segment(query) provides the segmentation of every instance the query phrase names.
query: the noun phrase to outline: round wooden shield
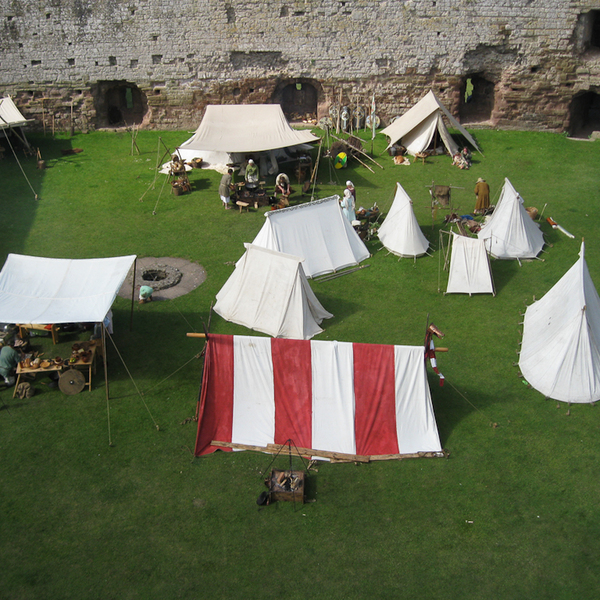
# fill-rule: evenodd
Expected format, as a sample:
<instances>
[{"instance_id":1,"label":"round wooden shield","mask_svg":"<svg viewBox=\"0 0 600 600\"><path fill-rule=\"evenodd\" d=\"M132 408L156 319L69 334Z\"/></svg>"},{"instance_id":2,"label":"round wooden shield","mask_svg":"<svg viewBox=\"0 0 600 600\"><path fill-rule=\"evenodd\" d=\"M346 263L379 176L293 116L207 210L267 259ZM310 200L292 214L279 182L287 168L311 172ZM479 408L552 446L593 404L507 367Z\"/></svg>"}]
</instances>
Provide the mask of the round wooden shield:
<instances>
[{"instance_id":1,"label":"round wooden shield","mask_svg":"<svg viewBox=\"0 0 600 600\"><path fill-rule=\"evenodd\" d=\"M59 388L65 395L73 395L77 394L83 390L85 386L85 376L81 371L74 369L69 369L62 374L59 379Z\"/></svg>"}]
</instances>

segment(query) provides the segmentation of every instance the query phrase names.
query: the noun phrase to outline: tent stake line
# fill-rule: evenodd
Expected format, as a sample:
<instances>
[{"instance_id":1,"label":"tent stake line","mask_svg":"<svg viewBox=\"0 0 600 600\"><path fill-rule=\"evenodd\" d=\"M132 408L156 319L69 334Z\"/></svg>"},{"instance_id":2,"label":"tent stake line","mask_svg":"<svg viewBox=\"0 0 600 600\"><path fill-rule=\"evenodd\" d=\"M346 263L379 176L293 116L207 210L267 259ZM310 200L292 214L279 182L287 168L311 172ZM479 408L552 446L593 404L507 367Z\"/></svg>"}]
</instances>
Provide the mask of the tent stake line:
<instances>
[{"instance_id":1,"label":"tent stake line","mask_svg":"<svg viewBox=\"0 0 600 600\"><path fill-rule=\"evenodd\" d=\"M444 450L441 452L422 452L402 454L371 455L367 456L325 451L312 449L294 447L290 452L295 456L303 458L310 458L313 456L330 459L335 462L357 462L366 463L385 460L400 460L408 458L432 458L447 457L448 453ZM268 444L266 447L229 442L216 441L212 440L211 445L220 447L254 451L272 454L276 454L289 447L283 444Z\"/></svg>"}]
</instances>

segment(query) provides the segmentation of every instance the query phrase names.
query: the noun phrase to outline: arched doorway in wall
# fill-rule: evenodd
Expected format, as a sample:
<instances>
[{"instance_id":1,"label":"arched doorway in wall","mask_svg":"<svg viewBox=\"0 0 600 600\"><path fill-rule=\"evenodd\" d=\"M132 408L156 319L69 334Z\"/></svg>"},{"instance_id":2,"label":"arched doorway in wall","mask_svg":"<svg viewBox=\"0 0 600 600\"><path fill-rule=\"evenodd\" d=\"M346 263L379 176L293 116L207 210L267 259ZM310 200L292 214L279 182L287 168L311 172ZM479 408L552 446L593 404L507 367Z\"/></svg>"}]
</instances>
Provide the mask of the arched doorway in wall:
<instances>
[{"instance_id":1,"label":"arched doorway in wall","mask_svg":"<svg viewBox=\"0 0 600 600\"><path fill-rule=\"evenodd\" d=\"M295 80L292 82L288 82L278 87L273 95L273 102L280 104L287 119L291 122L297 122L307 120L317 120L318 91L315 86L311 82L304 80Z\"/></svg>"},{"instance_id":2,"label":"arched doorway in wall","mask_svg":"<svg viewBox=\"0 0 600 600\"><path fill-rule=\"evenodd\" d=\"M572 99L569 110L570 118L569 134L573 137L587 138L595 131L600 131L600 95L593 91L587 91L576 96Z\"/></svg>"},{"instance_id":3,"label":"arched doorway in wall","mask_svg":"<svg viewBox=\"0 0 600 600\"><path fill-rule=\"evenodd\" d=\"M100 81L94 91L98 127L111 127L128 126L142 123L148 107L146 95L134 84L126 81Z\"/></svg>"},{"instance_id":4,"label":"arched doorway in wall","mask_svg":"<svg viewBox=\"0 0 600 600\"><path fill-rule=\"evenodd\" d=\"M477 74L472 74L464 79L461 90L459 113L461 123L478 122L489 121L494 107L495 93L495 87L494 83Z\"/></svg>"}]
</instances>

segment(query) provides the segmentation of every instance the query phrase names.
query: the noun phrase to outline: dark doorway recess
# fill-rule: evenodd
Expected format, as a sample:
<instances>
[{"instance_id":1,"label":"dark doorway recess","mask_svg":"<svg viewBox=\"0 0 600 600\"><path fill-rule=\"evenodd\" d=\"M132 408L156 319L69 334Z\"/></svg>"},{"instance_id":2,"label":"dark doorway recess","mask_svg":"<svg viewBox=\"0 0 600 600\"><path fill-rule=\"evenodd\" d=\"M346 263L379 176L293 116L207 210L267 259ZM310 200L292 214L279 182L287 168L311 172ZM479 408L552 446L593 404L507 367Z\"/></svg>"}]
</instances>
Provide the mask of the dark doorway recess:
<instances>
[{"instance_id":1,"label":"dark doorway recess","mask_svg":"<svg viewBox=\"0 0 600 600\"><path fill-rule=\"evenodd\" d=\"M278 95L278 100L288 121L296 122L308 119L316 119L317 113L318 94L316 89L312 84L304 82L296 82L289 84L282 88Z\"/></svg>"},{"instance_id":2,"label":"dark doorway recess","mask_svg":"<svg viewBox=\"0 0 600 600\"><path fill-rule=\"evenodd\" d=\"M128 126L141 123L147 111L147 100L145 94L134 84L123 81L99 82L94 94L95 97L98 127L113 127Z\"/></svg>"},{"instance_id":3,"label":"dark doorway recess","mask_svg":"<svg viewBox=\"0 0 600 600\"><path fill-rule=\"evenodd\" d=\"M460 119L461 123L471 122L481 122L490 120L494 106L495 92L495 86L493 82L487 80L482 76L474 74L465 79L461 88L461 93L459 111Z\"/></svg>"},{"instance_id":4,"label":"dark doorway recess","mask_svg":"<svg viewBox=\"0 0 600 600\"><path fill-rule=\"evenodd\" d=\"M600 131L600 95L592 91L588 91L574 97L570 104L570 122L569 133L572 137L587 138L595 131Z\"/></svg>"}]
</instances>

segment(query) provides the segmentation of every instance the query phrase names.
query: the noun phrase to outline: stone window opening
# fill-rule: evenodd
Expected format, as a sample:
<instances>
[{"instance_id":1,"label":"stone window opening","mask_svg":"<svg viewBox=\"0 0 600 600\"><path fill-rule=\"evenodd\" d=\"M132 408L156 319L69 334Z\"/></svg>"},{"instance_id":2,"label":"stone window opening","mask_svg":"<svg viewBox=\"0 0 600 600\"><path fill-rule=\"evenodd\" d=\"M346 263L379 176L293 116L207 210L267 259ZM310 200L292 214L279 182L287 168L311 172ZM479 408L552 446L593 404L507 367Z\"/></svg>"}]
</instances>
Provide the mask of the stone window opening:
<instances>
[{"instance_id":1,"label":"stone window opening","mask_svg":"<svg viewBox=\"0 0 600 600\"><path fill-rule=\"evenodd\" d=\"M147 99L145 95L135 84L124 81L107 81L99 83L94 92L97 116L97 124L98 128L107 127L119 127L142 123L144 116L147 111Z\"/></svg>"},{"instance_id":2,"label":"stone window opening","mask_svg":"<svg viewBox=\"0 0 600 600\"><path fill-rule=\"evenodd\" d=\"M571 137L587 139L595 131L600 131L600 94L593 91L588 91L575 96L570 103L569 112L570 120L568 132Z\"/></svg>"},{"instance_id":3,"label":"stone window opening","mask_svg":"<svg viewBox=\"0 0 600 600\"><path fill-rule=\"evenodd\" d=\"M294 80L283 86L273 97L273 102L280 104L283 112L287 120L291 122L298 122L307 119L311 119L316 121L317 115L318 94L316 88L310 83L304 80Z\"/></svg>"},{"instance_id":4,"label":"stone window opening","mask_svg":"<svg viewBox=\"0 0 600 600\"><path fill-rule=\"evenodd\" d=\"M468 122L482 122L490 120L494 106L495 94L495 87L494 83L486 79L482 75L476 74L472 74L464 79L461 89L459 108L460 121L463 123Z\"/></svg>"}]
</instances>

